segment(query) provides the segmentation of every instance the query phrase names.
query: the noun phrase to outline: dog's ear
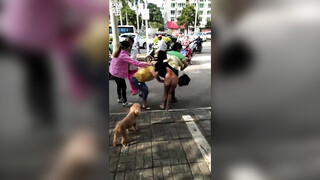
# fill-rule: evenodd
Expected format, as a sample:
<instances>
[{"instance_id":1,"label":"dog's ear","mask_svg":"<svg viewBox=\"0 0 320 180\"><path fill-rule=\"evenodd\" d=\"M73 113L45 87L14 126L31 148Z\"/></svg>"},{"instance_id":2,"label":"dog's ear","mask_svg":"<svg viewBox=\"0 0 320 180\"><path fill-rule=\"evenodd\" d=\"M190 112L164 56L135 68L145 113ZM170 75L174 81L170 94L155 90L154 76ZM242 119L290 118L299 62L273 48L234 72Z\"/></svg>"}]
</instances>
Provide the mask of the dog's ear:
<instances>
[{"instance_id":1,"label":"dog's ear","mask_svg":"<svg viewBox=\"0 0 320 180\"><path fill-rule=\"evenodd\" d=\"M135 110L135 114L138 116L140 116L141 111L138 109L139 110Z\"/></svg>"}]
</instances>

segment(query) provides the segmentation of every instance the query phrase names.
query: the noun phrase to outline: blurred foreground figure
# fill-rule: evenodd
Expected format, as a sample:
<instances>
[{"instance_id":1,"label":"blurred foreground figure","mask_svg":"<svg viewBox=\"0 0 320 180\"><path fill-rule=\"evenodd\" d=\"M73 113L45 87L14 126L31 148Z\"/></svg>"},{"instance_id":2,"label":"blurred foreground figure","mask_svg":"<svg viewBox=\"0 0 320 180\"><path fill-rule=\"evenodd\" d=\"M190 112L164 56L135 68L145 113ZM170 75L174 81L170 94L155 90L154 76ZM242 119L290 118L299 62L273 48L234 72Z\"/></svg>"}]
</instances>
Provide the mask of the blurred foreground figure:
<instances>
[{"instance_id":1,"label":"blurred foreground figure","mask_svg":"<svg viewBox=\"0 0 320 180\"><path fill-rule=\"evenodd\" d=\"M97 139L96 134L90 131L81 131L81 130L70 137L61 150L61 152L57 155L57 159L53 166L45 176L44 180L87 180L94 179L94 173L98 168L101 164L97 163L102 160L99 159L99 152L98 143Z\"/></svg>"},{"instance_id":2,"label":"blurred foreground figure","mask_svg":"<svg viewBox=\"0 0 320 180\"><path fill-rule=\"evenodd\" d=\"M320 73L319 49L320 45L320 2L311 0L301 1L290 1L280 0L276 1L229 0L216 2L223 4L223 7L217 5L213 21L216 27L215 52L213 91L215 113L214 154L214 179L240 180L263 179L283 180L320 179L320 155L319 151L320 131L319 114L320 98L320 87L319 83Z\"/></svg>"},{"instance_id":3,"label":"blurred foreground figure","mask_svg":"<svg viewBox=\"0 0 320 180\"><path fill-rule=\"evenodd\" d=\"M96 21L102 22L105 29L101 29L104 33L105 39L107 39L106 13L108 9L106 2L101 0L2 0L1 4L0 21L0 60L0 121L0 163L1 179L14 179L34 180L43 177L44 170L50 169L50 164L56 156L57 149L61 149L60 143L72 136L84 127L90 128L94 132L102 131L98 127L107 120L107 71L104 77L101 72L103 68L107 69L103 61L103 55L94 52L90 54L85 50L88 42L79 40L86 38L96 26ZM103 52L108 48L94 39L91 44L99 48ZM78 159L72 156L67 152L63 159L70 155L71 159ZM92 152L85 148L95 148L91 147L81 148L84 152ZM94 146L84 138L83 143ZM101 31L99 41L104 41ZM78 156L87 157L87 153ZM75 55L80 51L80 58ZM103 97L102 90L106 93L105 97Z\"/></svg>"}]
</instances>

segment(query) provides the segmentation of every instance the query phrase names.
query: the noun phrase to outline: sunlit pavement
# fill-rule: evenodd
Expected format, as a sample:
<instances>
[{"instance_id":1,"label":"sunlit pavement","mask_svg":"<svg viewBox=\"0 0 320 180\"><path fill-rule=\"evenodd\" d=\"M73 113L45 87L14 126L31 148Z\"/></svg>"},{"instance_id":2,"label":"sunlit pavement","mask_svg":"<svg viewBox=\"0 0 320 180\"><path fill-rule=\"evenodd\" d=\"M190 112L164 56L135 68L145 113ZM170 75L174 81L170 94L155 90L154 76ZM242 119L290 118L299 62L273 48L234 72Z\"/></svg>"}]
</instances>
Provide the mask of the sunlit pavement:
<instances>
[{"instance_id":1,"label":"sunlit pavement","mask_svg":"<svg viewBox=\"0 0 320 180\"><path fill-rule=\"evenodd\" d=\"M203 51L200 53L195 52L192 61L193 65L187 67L184 72L191 78L191 83L187 86L179 87L179 85L176 89L176 97L178 98L178 102L172 103L170 107L174 109L186 109L190 108L211 107L211 41L203 42ZM152 110L160 110L159 106L162 101L163 88L163 84L155 80L146 83L149 88L148 103ZM129 109L117 103L117 99L116 84L113 80L109 80L109 97L110 113L121 112L125 112ZM141 103L142 99L137 95L133 96L129 84L128 79L126 79L127 85L127 95L128 101L133 102L137 102ZM141 49L140 53L145 53L145 50ZM180 71L180 75L182 74Z\"/></svg>"}]
</instances>

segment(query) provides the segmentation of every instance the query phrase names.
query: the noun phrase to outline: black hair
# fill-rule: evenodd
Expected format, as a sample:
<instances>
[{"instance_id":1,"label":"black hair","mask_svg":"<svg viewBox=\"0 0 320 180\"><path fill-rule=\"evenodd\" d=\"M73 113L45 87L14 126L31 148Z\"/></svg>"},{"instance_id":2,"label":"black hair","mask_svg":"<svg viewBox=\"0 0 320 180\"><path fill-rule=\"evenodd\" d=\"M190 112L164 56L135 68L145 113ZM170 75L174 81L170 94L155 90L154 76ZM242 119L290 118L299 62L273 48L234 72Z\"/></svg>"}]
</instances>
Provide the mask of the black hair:
<instances>
[{"instance_id":1,"label":"black hair","mask_svg":"<svg viewBox=\"0 0 320 180\"><path fill-rule=\"evenodd\" d=\"M177 42L173 44L172 49L172 50L177 51L178 49L182 49L182 47L181 43L177 43Z\"/></svg>"},{"instance_id":2,"label":"black hair","mask_svg":"<svg viewBox=\"0 0 320 180\"><path fill-rule=\"evenodd\" d=\"M131 41L132 41L132 45L134 42L134 38L131 36L126 37Z\"/></svg>"},{"instance_id":3,"label":"black hair","mask_svg":"<svg viewBox=\"0 0 320 180\"><path fill-rule=\"evenodd\" d=\"M114 53L113 57L118 57L122 49L126 49L126 48L130 47L130 42L126 41L122 41L121 43L120 41L120 45L119 49L116 49L118 50Z\"/></svg>"}]
</instances>

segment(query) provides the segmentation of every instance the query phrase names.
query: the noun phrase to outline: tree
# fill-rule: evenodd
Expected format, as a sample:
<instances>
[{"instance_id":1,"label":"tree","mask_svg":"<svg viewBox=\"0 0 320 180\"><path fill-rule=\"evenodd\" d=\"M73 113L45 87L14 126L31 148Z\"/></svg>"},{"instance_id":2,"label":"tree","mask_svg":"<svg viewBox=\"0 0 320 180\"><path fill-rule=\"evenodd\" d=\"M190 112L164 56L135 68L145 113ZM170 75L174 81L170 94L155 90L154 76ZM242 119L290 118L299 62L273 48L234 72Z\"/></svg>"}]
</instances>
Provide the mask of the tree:
<instances>
[{"instance_id":1,"label":"tree","mask_svg":"<svg viewBox=\"0 0 320 180\"><path fill-rule=\"evenodd\" d=\"M150 22L149 25L153 28L159 28L160 31L163 31L164 29L163 21L164 23L164 21L159 7L156 5L152 3L148 3L149 15L150 16L149 21Z\"/></svg>"},{"instance_id":2,"label":"tree","mask_svg":"<svg viewBox=\"0 0 320 180\"><path fill-rule=\"evenodd\" d=\"M207 20L207 25L206 23L205 28L211 28L211 20Z\"/></svg>"},{"instance_id":3,"label":"tree","mask_svg":"<svg viewBox=\"0 0 320 180\"><path fill-rule=\"evenodd\" d=\"M129 7L128 4L123 4L123 8L121 9L122 17L122 21L124 22L126 22L126 13L127 11L128 20L128 24L131 25L135 25L133 26L137 27L137 21L136 12ZM139 18L139 25L141 28L142 19L140 15ZM120 21L120 16L119 17L118 15L117 20ZM123 23L125 24L127 23Z\"/></svg>"},{"instance_id":4,"label":"tree","mask_svg":"<svg viewBox=\"0 0 320 180\"><path fill-rule=\"evenodd\" d=\"M155 28L159 28L160 31L163 31L164 30L164 26L163 23L155 22L151 22L149 23L150 27Z\"/></svg>"},{"instance_id":5,"label":"tree","mask_svg":"<svg viewBox=\"0 0 320 180\"><path fill-rule=\"evenodd\" d=\"M185 5L187 6L183 8L180 16L177 18L178 24L179 27L183 25L184 25L188 28L190 25L194 26L195 16L196 13L195 8L193 5ZM199 15L197 15L197 26L201 24L200 23Z\"/></svg>"}]
</instances>

